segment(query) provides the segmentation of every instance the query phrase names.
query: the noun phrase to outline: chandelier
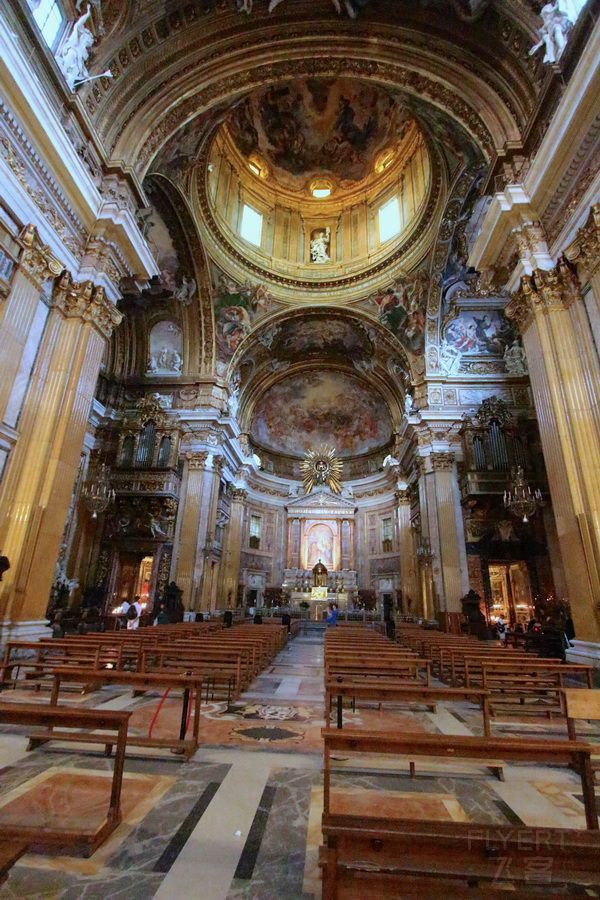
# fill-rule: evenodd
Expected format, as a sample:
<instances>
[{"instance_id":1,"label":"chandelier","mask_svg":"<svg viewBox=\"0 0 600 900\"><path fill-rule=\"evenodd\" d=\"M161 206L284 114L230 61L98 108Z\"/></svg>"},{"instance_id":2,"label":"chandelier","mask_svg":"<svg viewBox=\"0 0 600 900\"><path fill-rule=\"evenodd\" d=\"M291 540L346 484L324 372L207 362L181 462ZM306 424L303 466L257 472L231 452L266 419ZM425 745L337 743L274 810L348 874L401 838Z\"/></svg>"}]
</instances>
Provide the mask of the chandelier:
<instances>
[{"instance_id":1,"label":"chandelier","mask_svg":"<svg viewBox=\"0 0 600 900\"><path fill-rule=\"evenodd\" d=\"M115 493L110 484L110 471L107 465L102 463L97 469L94 475L86 483L82 489L81 493L81 497L87 508L92 514L92 518L97 518L98 514L104 512L109 505L115 498Z\"/></svg>"},{"instance_id":2,"label":"chandelier","mask_svg":"<svg viewBox=\"0 0 600 900\"><path fill-rule=\"evenodd\" d=\"M427 537L422 537L419 545L416 550L416 554L419 562L425 565L430 564L434 557L429 541Z\"/></svg>"},{"instance_id":3,"label":"chandelier","mask_svg":"<svg viewBox=\"0 0 600 900\"><path fill-rule=\"evenodd\" d=\"M542 493L538 488L532 491L524 475L523 467L518 466L512 475L512 483L504 493L504 506L514 515L522 519L522 523L528 523L529 517L536 513L538 507L543 505Z\"/></svg>"}]
</instances>

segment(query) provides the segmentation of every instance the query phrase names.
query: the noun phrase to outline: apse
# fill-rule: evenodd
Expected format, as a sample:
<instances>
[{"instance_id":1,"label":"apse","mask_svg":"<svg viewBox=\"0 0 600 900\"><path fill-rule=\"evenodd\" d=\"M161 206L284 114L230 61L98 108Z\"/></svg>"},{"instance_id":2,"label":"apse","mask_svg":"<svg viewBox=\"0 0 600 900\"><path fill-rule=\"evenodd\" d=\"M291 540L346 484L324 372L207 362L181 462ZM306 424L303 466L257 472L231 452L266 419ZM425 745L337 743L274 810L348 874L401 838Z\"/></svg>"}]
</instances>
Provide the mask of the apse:
<instances>
[{"instance_id":1,"label":"apse","mask_svg":"<svg viewBox=\"0 0 600 900\"><path fill-rule=\"evenodd\" d=\"M392 423L386 404L367 384L358 378L339 370L316 369L298 372L273 384L263 395L256 406L250 434L254 445L285 456L300 457L309 449L324 444L334 447L341 458L355 457L372 452L389 444L392 434Z\"/></svg>"}]
</instances>

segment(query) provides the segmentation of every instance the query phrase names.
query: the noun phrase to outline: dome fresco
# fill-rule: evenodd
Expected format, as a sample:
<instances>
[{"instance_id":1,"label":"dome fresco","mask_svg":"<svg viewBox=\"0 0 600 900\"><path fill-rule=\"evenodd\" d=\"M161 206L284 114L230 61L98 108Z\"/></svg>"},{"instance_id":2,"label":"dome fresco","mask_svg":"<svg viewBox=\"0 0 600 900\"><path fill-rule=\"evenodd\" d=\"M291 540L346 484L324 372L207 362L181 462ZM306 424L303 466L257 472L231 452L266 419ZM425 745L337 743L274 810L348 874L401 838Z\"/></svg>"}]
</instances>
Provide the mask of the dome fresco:
<instances>
[{"instance_id":1,"label":"dome fresco","mask_svg":"<svg viewBox=\"0 0 600 900\"><path fill-rule=\"evenodd\" d=\"M261 397L254 411L250 433L253 442L273 452L300 457L309 449L322 444L333 445L340 457L351 457L370 452L387 444L392 437L392 424L388 409L382 398L373 392L359 379L336 370L315 370L294 374L272 385Z\"/></svg>"},{"instance_id":2,"label":"dome fresco","mask_svg":"<svg viewBox=\"0 0 600 900\"><path fill-rule=\"evenodd\" d=\"M281 84L270 85L252 93L239 104L227 120L227 127L239 151L246 159L257 153L267 164L274 179L280 186L293 191L303 191L312 176L330 174L341 188L352 188L372 173L376 157L383 149L400 141L413 121L405 106L384 89L354 79L303 78Z\"/></svg>"}]
</instances>

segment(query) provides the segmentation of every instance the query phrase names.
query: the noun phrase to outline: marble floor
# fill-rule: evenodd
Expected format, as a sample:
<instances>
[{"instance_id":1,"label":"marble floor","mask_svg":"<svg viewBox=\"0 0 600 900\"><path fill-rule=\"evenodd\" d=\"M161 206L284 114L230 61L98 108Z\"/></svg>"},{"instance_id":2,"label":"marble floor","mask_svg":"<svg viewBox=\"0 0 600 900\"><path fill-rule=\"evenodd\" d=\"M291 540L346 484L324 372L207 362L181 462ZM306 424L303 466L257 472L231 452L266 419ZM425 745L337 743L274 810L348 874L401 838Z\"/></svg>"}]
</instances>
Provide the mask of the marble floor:
<instances>
[{"instance_id":1,"label":"marble floor","mask_svg":"<svg viewBox=\"0 0 600 900\"><path fill-rule=\"evenodd\" d=\"M317 863L322 805L320 728L323 724L323 637L317 633L297 637L252 684L238 703L203 703L201 727L202 747L188 764L165 752L130 752L125 769L122 823L89 859L29 852L13 869L0 897L63 900L122 898L129 900L235 900L312 900L321 896ZM381 759L362 763L341 760L333 779L334 801L338 809L385 810L385 815L506 825L553 825L572 828L585 828L579 778L569 769L506 765L503 783L479 765L434 760L419 765L416 779L408 777L407 766ZM42 825L54 816L66 821L92 820L104 799L112 762L86 746L53 744L27 754L25 735L3 727L0 731L0 824L25 811ZM481 715L468 704L439 705L436 713L398 708L381 710L373 705L343 712L346 720L354 726L452 734L478 734ZM159 698L132 698L128 692L113 689L87 695L68 694L67 703L133 709L132 730L144 731L154 714ZM493 723L495 732L558 735L565 723L513 719ZM165 703L156 726L166 731L178 722L178 705ZM64 789L69 777L76 780L77 792ZM32 694L18 691L12 697L32 701Z\"/></svg>"}]
</instances>

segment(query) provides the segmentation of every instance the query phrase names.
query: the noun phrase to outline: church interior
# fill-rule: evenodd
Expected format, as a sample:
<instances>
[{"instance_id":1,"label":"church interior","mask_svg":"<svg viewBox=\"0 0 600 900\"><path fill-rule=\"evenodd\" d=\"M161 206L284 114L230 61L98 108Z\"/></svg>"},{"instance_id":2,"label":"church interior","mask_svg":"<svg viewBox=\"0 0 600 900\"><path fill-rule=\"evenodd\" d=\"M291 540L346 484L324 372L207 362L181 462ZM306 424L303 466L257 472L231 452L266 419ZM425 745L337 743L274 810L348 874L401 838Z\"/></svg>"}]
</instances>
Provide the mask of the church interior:
<instances>
[{"instance_id":1,"label":"church interior","mask_svg":"<svg viewBox=\"0 0 600 900\"><path fill-rule=\"evenodd\" d=\"M201 900L369 900L376 897L600 896L600 199L600 0L2 0L0 21L0 898L197 898Z\"/></svg>"}]
</instances>

